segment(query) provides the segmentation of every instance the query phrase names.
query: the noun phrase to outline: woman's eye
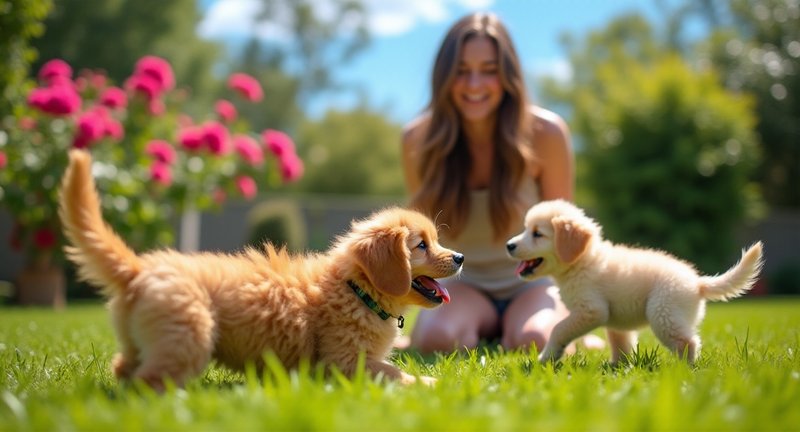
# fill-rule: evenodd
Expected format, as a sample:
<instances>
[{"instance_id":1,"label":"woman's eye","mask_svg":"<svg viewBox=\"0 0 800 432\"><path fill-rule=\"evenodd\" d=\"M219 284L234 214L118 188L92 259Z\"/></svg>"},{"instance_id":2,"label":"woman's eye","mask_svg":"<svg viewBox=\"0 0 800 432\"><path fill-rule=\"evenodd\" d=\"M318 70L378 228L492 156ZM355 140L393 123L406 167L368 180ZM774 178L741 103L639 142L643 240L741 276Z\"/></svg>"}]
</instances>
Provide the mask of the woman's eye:
<instances>
[{"instance_id":1,"label":"woman's eye","mask_svg":"<svg viewBox=\"0 0 800 432\"><path fill-rule=\"evenodd\" d=\"M418 245L417 247L422 250L426 250L427 248L427 243L426 245L425 241L421 241Z\"/></svg>"},{"instance_id":2,"label":"woman's eye","mask_svg":"<svg viewBox=\"0 0 800 432\"><path fill-rule=\"evenodd\" d=\"M539 238L544 236L537 230L533 230L532 233L533 238Z\"/></svg>"}]
</instances>

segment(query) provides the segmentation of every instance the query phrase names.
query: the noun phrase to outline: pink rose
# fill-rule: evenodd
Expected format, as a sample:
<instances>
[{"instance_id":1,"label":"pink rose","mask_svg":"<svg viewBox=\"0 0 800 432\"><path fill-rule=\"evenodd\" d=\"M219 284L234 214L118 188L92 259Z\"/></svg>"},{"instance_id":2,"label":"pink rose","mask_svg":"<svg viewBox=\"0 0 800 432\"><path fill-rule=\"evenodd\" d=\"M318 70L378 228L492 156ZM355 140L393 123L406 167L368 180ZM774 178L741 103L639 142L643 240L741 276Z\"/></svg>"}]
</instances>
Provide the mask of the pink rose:
<instances>
[{"instance_id":1,"label":"pink rose","mask_svg":"<svg viewBox=\"0 0 800 432\"><path fill-rule=\"evenodd\" d=\"M284 181L288 182L292 182L302 177L304 170L304 165L301 159L296 154L292 153L283 156L280 160L281 174Z\"/></svg>"},{"instance_id":2,"label":"pink rose","mask_svg":"<svg viewBox=\"0 0 800 432\"><path fill-rule=\"evenodd\" d=\"M249 164L255 166L261 164L265 158L262 150L255 139L246 135L238 135L233 138L234 150Z\"/></svg>"},{"instance_id":3,"label":"pink rose","mask_svg":"<svg viewBox=\"0 0 800 432\"><path fill-rule=\"evenodd\" d=\"M156 82L159 93L174 88L175 84L174 74L170 64L162 58L154 56L144 56L136 63L134 75L145 76L150 78Z\"/></svg>"},{"instance_id":4,"label":"pink rose","mask_svg":"<svg viewBox=\"0 0 800 432\"><path fill-rule=\"evenodd\" d=\"M226 100L218 100L215 105L215 110L220 119L227 123L233 122L236 118L238 113L235 106L230 102Z\"/></svg>"},{"instance_id":5,"label":"pink rose","mask_svg":"<svg viewBox=\"0 0 800 432\"><path fill-rule=\"evenodd\" d=\"M235 179L235 181L237 188L243 197L247 200L249 200L255 197L257 193L257 187L256 183L254 179L248 176L240 176Z\"/></svg>"},{"instance_id":6,"label":"pink rose","mask_svg":"<svg viewBox=\"0 0 800 432\"><path fill-rule=\"evenodd\" d=\"M60 77L71 79L72 75L72 69L70 65L63 60L59 59L54 59L45 63L40 70L38 76L41 82L50 84L53 79Z\"/></svg>"},{"instance_id":7,"label":"pink rose","mask_svg":"<svg viewBox=\"0 0 800 432\"><path fill-rule=\"evenodd\" d=\"M7 165L7 156L4 152L0 151L0 169L2 169L6 167Z\"/></svg>"},{"instance_id":8,"label":"pink rose","mask_svg":"<svg viewBox=\"0 0 800 432\"><path fill-rule=\"evenodd\" d=\"M240 94L247 100L253 102L257 102L263 100L263 91L260 84L256 79L249 75L244 73L235 73L230 76L228 83L230 88L236 91Z\"/></svg>"},{"instance_id":9,"label":"pink rose","mask_svg":"<svg viewBox=\"0 0 800 432\"><path fill-rule=\"evenodd\" d=\"M127 96L124 90L118 87L110 87L104 90L100 97L100 104L109 108L114 109L125 108L127 105Z\"/></svg>"},{"instance_id":10,"label":"pink rose","mask_svg":"<svg viewBox=\"0 0 800 432\"><path fill-rule=\"evenodd\" d=\"M164 163L158 161L154 161L150 168L151 179L157 183L165 186L169 186L172 182L172 174L169 166Z\"/></svg>"},{"instance_id":11,"label":"pink rose","mask_svg":"<svg viewBox=\"0 0 800 432\"><path fill-rule=\"evenodd\" d=\"M125 86L128 90L141 95L148 101L152 101L159 97L161 93L160 84L152 77L144 75L133 75L125 81Z\"/></svg>"},{"instance_id":12,"label":"pink rose","mask_svg":"<svg viewBox=\"0 0 800 432\"><path fill-rule=\"evenodd\" d=\"M88 111L80 115L77 121L76 134L72 145L77 148L85 148L96 142L105 136L106 126L106 120L101 111Z\"/></svg>"},{"instance_id":13,"label":"pink rose","mask_svg":"<svg viewBox=\"0 0 800 432\"><path fill-rule=\"evenodd\" d=\"M28 104L33 107L45 113L53 115L68 115L77 112L80 108L82 102L80 97L76 90L70 85L60 85L55 87L39 88L32 90L28 97Z\"/></svg>"},{"instance_id":14,"label":"pink rose","mask_svg":"<svg viewBox=\"0 0 800 432\"><path fill-rule=\"evenodd\" d=\"M176 154L174 148L167 141L155 139L157 140L152 140L146 145L145 153L155 158L156 160L165 164L172 164L176 158Z\"/></svg>"},{"instance_id":15,"label":"pink rose","mask_svg":"<svg viewBox=\"0 0 800 432\"><path fill-rule=\"evenodd\" d=\"M198 151L203 145L204 140L203 137L203 129L200 127L192 126L183 129L179 135L179 142L186 150L191 151Z\"/></svg>"},{"instance_id":16,"label":"pink rose","mask_svg":"<svg viewBox=\"0 0 800 432\"><path fill-rule=\"evenodd\" d=\"M105 128L104 135L118 141L124 139L124 129L121 123L113 118L109 117L105 117Z\"/></svg>"},{"instance_id":17,"label":"pink rose","mask_svg":"<svg viewBox=\"0 0 800 432\"><path fill-rule=\"evenodd\" d=\"M295 151L295 146L291 138L283 132L271 129L268 129L262 132L262 138L268 150L269 150L275 155L279 157L285 154L294 153Z\"/></svg>"},{"instance_id":18,"label":"pink rose","mask_svg":"<svg viewBox=\"0 0 800 432\"><path fill-rule=\"evenodd\" d=\"M228 131L226 127L220 123L216 122L208 122L203 127L203 138L207 147L212 154L221 155L228 153L229 150L228 145Z\"/></svg>"}]
</instances>

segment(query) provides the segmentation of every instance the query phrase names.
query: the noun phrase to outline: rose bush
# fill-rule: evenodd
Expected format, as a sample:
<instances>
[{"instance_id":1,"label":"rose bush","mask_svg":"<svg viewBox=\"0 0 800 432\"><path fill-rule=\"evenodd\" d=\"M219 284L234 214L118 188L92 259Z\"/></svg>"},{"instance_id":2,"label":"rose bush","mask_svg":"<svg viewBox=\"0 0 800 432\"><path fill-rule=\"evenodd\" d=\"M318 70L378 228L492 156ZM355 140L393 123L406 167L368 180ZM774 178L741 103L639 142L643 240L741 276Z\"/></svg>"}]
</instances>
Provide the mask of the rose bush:
<instances>
[{"instance_id":1,"label":"rose bush","mask_svg":"<svg viewBox=\"0 0 800 432\"><path fill-rule=\"evenodd\" d=\"M245 121L237 118L236 103L259 103L264 96L259 82L249 75L236 73L227 81L230 97L216 102L214 110L201 119L186 114L191 102L188 89L177 88L171 65L165 60L151 55L138 60L132 75L120 86L114 86L102 72L83 70L75 78L70 65L58 59L47 62L37 74L38 85L28 93L27 103L15 107L14 112L2 119L0 130L0 204L10 212L15 222L11 242L15 249L35 253L45 251L59 253L62 244L57 209L58 185L67 163L67 151L72 148L87 148L94 157L93 172L102 195L103 212L107 221L137 250L174 245L176 221L187 209L200 211L218 208L230 199L253 199L259 191L303 176L303 164L296 154L291 137L273 129L254 134Z\"/></svg>"}]
</instances>

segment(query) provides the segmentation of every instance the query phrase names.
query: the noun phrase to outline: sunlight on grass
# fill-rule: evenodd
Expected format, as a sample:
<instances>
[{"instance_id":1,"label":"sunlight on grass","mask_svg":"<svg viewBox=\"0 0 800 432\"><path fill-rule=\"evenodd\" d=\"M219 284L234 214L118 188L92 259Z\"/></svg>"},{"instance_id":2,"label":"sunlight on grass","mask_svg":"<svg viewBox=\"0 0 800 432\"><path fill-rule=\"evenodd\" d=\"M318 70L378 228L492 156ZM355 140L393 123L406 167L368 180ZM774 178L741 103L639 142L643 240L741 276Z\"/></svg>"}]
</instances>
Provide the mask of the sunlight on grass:
<instances>
[{"instance_id":1,"label":"sunlight on grass","mask_svg":"<svg viewBox=\"0 0 800 432\"><path fill-rule=\"evenodd\" d=\"M800 414L795 405L800 398L800 363L798 359L800 319L797 313L800 299L783 299L711 304L701 330L703 347L699 361L692 367L666 351L647 330L641 334L638 349L620 366L609 365L607 350L581 351L555 365L539 365L530 351L506 352L490 344L469 352L423 357L412 351L395 353L392 361L411 374L435 376L439 381L434 389L419 385L407 387L370 379L362 370L352 380L337 374L326 377L320 369L306 364L295 371L286 371L273 357L267 356L268 368L261 377L252 369L240 374L213 366L183 389L171 389L162 397L138 385L118 385L107 367L116 347L105 310L100 306L72 306L62 312L33 309L0 308L0 430L247 430L535 430L791 430L800 426Z\"/></svg>"}]
</instances>

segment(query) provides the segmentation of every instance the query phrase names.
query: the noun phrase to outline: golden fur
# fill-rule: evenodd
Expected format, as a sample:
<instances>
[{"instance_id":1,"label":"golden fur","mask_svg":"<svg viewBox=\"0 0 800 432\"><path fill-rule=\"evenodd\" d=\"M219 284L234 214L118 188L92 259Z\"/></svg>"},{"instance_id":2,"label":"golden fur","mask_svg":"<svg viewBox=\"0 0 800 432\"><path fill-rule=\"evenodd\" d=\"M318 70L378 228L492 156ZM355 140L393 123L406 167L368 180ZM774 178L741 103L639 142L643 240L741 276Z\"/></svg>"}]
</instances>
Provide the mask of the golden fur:
<instances>
[{"instance_id":1,"label":"golden fur","mask_svg":"<svg viewBox=\"0 0 800 432\"><path fill-rule=\"evenodd\" d=\"M571 314L558 324L538 359L544 362L560 358L566 344L600 326L606 326L614 363L630 353L636 344L636 329L649 323L656 337L671 350L693 363L700 351L700 339L697 335L697 327L705 314L705 300L722 301L742 295L752 287L762 266L762 245L759 241L743 253L741 260L724 274L712 277L699 275L692 265L661 251L615 245L601 237L601 228L580 209L565 200L540 202L529 210L525 219L525 230L507 242L510 257L522 261L518 270L521 277L528 279L549 275L556 280L562 298Z\"/></svg>"},{"instance_id":2,"label":"golden fur","mask_svg":"<svg viewBox=\"0 0 800 432\"><path fill-rule=\"evenodd\" d=\"M102 288L107 298L120 349L113 362L113 371L119 379L140 379L160 391L166 378L181 386L190 378L199 374L212 359L230 368L241 371L248 362L262 369L264 352L273 352L287 368L294 368L303 360L335 367L350 377L355 371L360 353L364 353L368 373L407 383L417 380L385 361L398 331L396 319L382 319L354 293L346 281L351 280L388 312L398 317L410 304L433 308L450 297L430 279L454 275L460 270L463 256L438 245L436 229L430 220L417 212L395 208L384 210L365 220L354 222L349 233L339 238L327 253L292 256L267 244L264 251L249 249L235 255L203 253L185 254L166 249L137 256L102 219L99 199L91 173L91 157L86 151L72 150L61 190L60 213L65 233L72 245L66 249L69 258L76 263L82 278ZM426 280L427 298L418 287L411 289L412 281ZM426 384L434 379L421 377Z\"/></svg>"}]
</instances>

